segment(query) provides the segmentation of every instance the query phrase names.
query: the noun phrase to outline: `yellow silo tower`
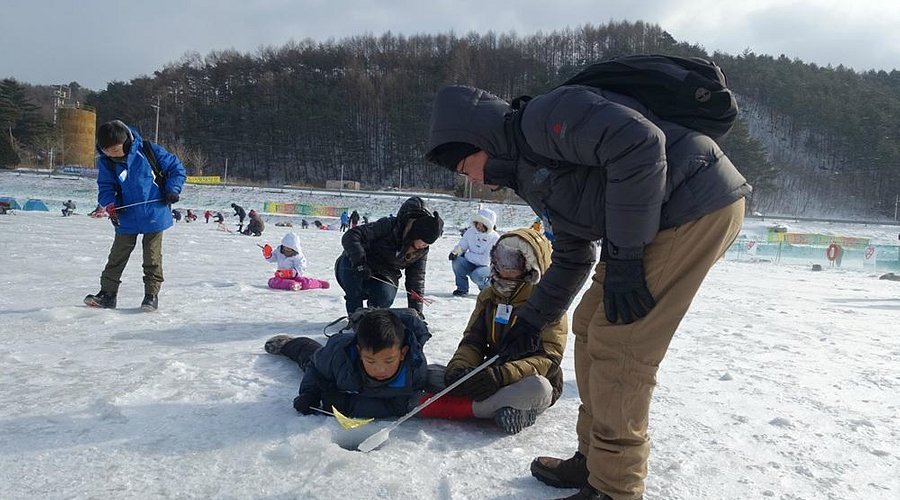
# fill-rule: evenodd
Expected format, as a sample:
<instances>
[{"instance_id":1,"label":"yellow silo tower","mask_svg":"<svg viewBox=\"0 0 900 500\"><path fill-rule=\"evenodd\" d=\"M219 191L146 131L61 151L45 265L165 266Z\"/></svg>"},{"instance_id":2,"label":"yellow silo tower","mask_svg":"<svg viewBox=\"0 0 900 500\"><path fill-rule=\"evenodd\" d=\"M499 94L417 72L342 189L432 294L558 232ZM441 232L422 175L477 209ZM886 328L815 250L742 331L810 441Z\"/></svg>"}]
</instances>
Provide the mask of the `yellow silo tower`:
<instances>
[{"instance_id":1,"label":"yellow silo tower","mask_svg":"<svg viewBox=\"0 0 900 500\"><path fill-rule=\"evenodd\" d=\"M95 159L96 112L93 107L82 105L66 106L57 108L57 124L62 142L62 150L54 160L55 165L75 165L83 167L95 167Z\"/></svg>"}]
</instances>

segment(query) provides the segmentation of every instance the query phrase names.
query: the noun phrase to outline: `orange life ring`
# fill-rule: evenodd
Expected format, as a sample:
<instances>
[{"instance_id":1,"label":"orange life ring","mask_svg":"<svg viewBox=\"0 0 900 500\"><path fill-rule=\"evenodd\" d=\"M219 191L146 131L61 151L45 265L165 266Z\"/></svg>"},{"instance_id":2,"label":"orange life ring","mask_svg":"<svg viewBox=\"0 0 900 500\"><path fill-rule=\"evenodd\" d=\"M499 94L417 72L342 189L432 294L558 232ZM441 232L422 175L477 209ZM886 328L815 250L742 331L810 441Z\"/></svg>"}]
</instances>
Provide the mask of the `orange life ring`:
<instances>
[{"instance_id":1,"label":"orange life ring","mask_svg":"<svg viewBox=\"0 0 900 500\"><path fill-rule=\"evenodd\" d=\"M828 247L826 251L826 257L829 261L834 262L841 256L842 250L840 246L832 242Z\"/></svg>"}]
</instances>

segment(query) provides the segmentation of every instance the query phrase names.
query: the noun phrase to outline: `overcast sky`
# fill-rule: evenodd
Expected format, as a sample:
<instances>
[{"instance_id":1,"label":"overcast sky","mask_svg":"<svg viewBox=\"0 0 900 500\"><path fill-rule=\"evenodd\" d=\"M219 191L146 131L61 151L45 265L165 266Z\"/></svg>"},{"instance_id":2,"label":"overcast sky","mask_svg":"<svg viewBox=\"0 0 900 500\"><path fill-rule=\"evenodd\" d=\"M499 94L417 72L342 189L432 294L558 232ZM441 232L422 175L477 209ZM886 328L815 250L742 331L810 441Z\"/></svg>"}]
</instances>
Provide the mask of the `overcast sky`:
<instances>
[{"instance_id":1,"label":"overcast sky","mask_svg":"<svg viewBox=\"0 0 900 500\"><path fill-rule=\"evenodd\" d=\"M857 70L900 68L900 0L889 0L392 0L152 0L147 2L98 0L0 0L0 78L11 77L34 85L76 82L93 89L103 89L110 80L126 81L137 76L149 74L193 51L204 55L213 50L234 49L245 52L307 38L323 41L358 34L391 32L395 34L487 32L515 32L522 35L614 20L644 21L658 24L680 41L697 43L709 50L737 54L747 48L759 54L782 55L820 64L844 65Z\"/></svg>"}]
</instances>

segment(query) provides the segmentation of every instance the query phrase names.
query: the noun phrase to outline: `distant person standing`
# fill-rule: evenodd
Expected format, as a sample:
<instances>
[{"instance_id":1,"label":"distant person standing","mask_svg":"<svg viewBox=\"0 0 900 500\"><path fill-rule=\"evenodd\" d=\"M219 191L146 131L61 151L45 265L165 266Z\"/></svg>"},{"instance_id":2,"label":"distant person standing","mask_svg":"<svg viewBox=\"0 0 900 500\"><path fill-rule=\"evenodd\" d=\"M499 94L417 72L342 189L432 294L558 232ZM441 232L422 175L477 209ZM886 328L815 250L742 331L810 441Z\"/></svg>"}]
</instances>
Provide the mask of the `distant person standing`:
<instances>
[{"instance_id":1,"label":"distant person standing","mask_svg":"<svg viewBox=\"0 0 900 500\"><path fill-rule=\"evenodd\" d=\"M351 214L349 219L351 228L357 227L359 223L360 219L360 217L359 213L355 210L353 210Z\"/></svg>"},{"instance_id":2,"label":"distant person standing","mask_svg":"<svg viewBox=\"0 0 900 500\"><path fill-rule=\"evenodd\" d=\"M349 225L349 216L347 212L343 211L340 216L340 221L341 223L340 227L340 231L343 232L347 230Z\"/></svg>"},{"instance_id":3,"label":"distant person standing","mask_svg":"<svg viewBox=\"0 0 900 500\"><path fill-rule=\"evenodd\" d=\"M204 215L205 221L208 225L209 220L212 216L213 215L211 211L209 210L205 210Z\"/></svg>"},{"instance_id":4,"label":"distant person standing","mask_svg":"<svg viewBox=\"0 0 900 500\"><path fill-rule=\"evenodd\" d=\"M238 232L243 232L243 227L244 221L247 216L245 209L239 205L232 203L231 206L234 210L234 216L239 217L239 227Z\"/></svg>"},{"instance_id":5,"label":"distant person standing","mask_svg":"<svg viewBox=\"0 0 900 500\"><path fill-rule=\"evenodd\" d=\"M86 305L103 308L116 308L121 276L136 244L138 234L142 234L144 283L145 295L140 307L147 313L158 309L158 294L163 281L162 254L162 232L173 225L170 205L177 202L186 177L184 166L178 158L157 144L145 143L140 136L121 121L115 120L100 126L96 135L98 156L96 161L98 192L98 203L104 207L115 230L115 236L106 266L100 277L101 291L94 295L87 295L84 300ZM150 161L155 162L158 168L154 168Z\"/></svg>"}]
</instances>

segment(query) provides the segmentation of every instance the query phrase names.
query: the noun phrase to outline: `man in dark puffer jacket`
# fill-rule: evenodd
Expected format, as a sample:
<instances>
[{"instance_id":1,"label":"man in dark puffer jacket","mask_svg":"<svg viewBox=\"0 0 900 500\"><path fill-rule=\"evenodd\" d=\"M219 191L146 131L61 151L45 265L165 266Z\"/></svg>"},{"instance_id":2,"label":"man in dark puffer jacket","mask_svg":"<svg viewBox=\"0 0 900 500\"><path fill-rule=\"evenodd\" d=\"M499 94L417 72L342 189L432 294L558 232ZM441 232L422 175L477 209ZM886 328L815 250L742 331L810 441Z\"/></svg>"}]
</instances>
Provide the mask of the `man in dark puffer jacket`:
<instances>
[{"instance_id":1,"label":"man in dark puffer jacket","mask_svg":"<svg viewBox=\"0 0 900 500\"><path fill-rule=\"evenodd\" d=\"M518 314L519 322L508 332L501 350L508 358L518 358L537 350L540 329L563 316L586 280L596 259L597 242L602 240L601 257L590 286L573 314L576 377L582 403L577 421L578 452L568 460L540 457L532 463L532 473L546 484L582 490L570 498L633 499L642 497L647 468L649 406L657 369L678 326L709 269L733 242L743 222L744 198L752 189L711 137L658 118L632 98L591 87L565 85L530 101L521 116L519 135L536 155L522 155L508 121L512 110L507 102L485 91L468 86L448 86L435 96L427 160L468 176L473 181L512 188L538 213L553 244L552 265ZM550 161L534 161L538 155Z\"/></svg>"}]
</instances>

